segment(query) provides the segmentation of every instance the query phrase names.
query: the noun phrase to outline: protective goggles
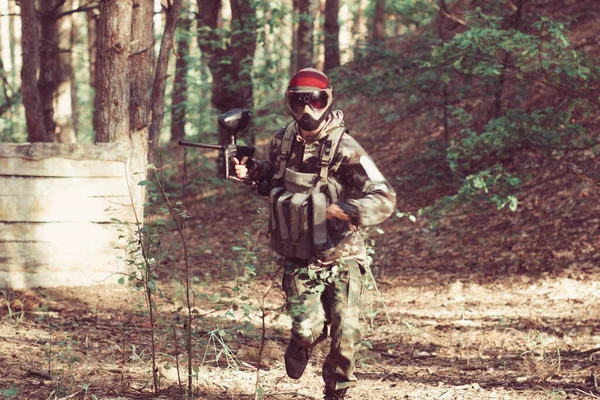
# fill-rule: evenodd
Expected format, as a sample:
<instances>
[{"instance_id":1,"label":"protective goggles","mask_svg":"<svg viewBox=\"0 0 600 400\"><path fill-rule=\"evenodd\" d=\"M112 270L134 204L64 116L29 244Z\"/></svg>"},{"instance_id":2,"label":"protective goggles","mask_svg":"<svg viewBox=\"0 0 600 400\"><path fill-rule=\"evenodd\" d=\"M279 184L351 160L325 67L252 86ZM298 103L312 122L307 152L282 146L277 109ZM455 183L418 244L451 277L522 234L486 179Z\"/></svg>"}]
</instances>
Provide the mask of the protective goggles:
<instances>
[{"instance_id":1,"label":"protective goggles","mask_svg":"<svg viewBox=\"0 0 600 400\"><path fill-rule=\"evenodd\" d=\"M294 112L300 112L305 109L303 108L307 105L314 110L320 110L326 107L328 103L328 96L327 92L320 90L322 91L306 92L289 92L288 97L289 105Z\"/></svg>"}]
</instances>

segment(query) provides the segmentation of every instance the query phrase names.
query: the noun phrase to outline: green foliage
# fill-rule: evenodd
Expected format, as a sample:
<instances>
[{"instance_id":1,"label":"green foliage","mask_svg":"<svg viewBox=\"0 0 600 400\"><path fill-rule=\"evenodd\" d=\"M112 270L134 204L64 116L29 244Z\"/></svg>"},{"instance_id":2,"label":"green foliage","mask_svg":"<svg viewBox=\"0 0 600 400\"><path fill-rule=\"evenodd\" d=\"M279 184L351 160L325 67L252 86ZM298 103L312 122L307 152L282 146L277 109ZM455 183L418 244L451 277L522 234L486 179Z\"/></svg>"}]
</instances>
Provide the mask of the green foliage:
<instances>
[{"instance_id":1,"label":"green foliage","mask_svg":"<svg viewBox=\"0 0 600 400\"><path fill-rule=\"evenodd\" d=\"M503 6L501 1L492 1L468 13L463 24L454 24L453 32L445 28L452 25L448 17L441 36L436 29L425 30L417 36L405 35L410 45L397 50L390 46L384 50L365 47L360 58L354 61L353 67L363 73L348 76L349 85L340 87L343 92L360 93L372 101L375 96L383 120L391 123L411 116L426 129L432 129L432 125L448 127L442 146L430 146L419 158L428 160L428 181L454 185L457 194L444 198L440 205L447 206L460 202L479 201L486 198L498 206L516 209L516 196L527 166L511 162L519 152L535 152L549 156L560 155L567 151L593 149L599 139L588 132L585 123L597 111L597 100L594 91L600 79L600 69L596 60L574 48L569 39L568 22L557 22L543 15L532 14L529 10L520 14ZM407 6L407 2L389 2L388 7ZM435 159L445 160L446 167ZM382 103L391 106L393 113Z\"/></svg>"},{"instance_id":2,"label":"green foliage","mask_svg":"<svg viewBox=\"0 0 600 400\"><path fill-rule=\"evenodd\" d=\"M421 26L430 22L435 14L436 10L433 1L423 0L386 0L386 14L395 16L393 20L405 27L409 27L413 25L417 27Z\"/></svg>"},{"instance_id":3,"label":"green foliage","mask_svg":"<svg viewBox=\"0 0 600 400\"><path fill-rule=\"evenodd\" d=\"M18 398L19 392L19 388L13 385L15 384L11 384L10 388L2 390L0 393L0 396L4 398L10 399L14 399Z\"/></svg>"}]
</instances>

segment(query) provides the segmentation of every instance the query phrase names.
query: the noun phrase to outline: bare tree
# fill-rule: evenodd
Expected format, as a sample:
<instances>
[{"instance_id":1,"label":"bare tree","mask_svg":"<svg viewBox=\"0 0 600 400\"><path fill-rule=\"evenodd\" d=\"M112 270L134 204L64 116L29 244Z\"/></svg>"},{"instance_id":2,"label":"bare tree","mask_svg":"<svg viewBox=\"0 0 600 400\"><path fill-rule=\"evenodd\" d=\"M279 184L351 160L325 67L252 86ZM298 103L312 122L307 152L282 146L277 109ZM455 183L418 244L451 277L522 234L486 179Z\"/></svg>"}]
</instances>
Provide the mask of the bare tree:
<instances>
[{"instance_id":1,"label":"bare tree","mask_svg":"<svg viewBox=\"0 0 600 400\"><path fill-rule=\"evenodd\" d=\"M299 18L298 26L296 34L297 36L296 42L297 62L296 69L300 69L314 66L314 44L313 40L314 32L314 22L319 10L320 2L319 0L299 0L298 6Z\"/></svg>"},{"instance_id":2,"label":"bare tree","mask_svg":"<svg viewBox=\"0 0 600 400\"><path fill-rule=\"evenodd\" d=\"M327 72L334 68L338 67L340 64L340 59L339 36L340 29L338 21L339 13L339 0L326 0L325 7L325 17L324 30L325 34L324 43L325 52L324 71Z\"/></svg>"},{"instance_id":3,"label":"bare tree","mask_svg":"<svg viewBox=\"0 0 600 400\"><path fill-rule=\"evenodd\" d=\"M506 78L506 72L507 68L511 62L512 52L504 50L504 54L502 58L502 65L503 67L498 77L498 82L495 89L493 106L490 112L490 118L499 118L503 112L503 105L502 100ZM505 17L505 21L510 28L518 32L521 28L522 19L526 0L518 0L516 3L514 14Z\"/></svg>"},{"instance_id":4,"label":"bare tree","mask_svg":"<svg viewBox=\"0 0 600 400\"><path fill-rule=\"evenodd\" d=\"M73 14L71 18L70 35L71 51L69 54L69 60L70 66L69 75L71 98L71 110L73 131L76 138L79 131L79 100L77 92L78 85L78 81L76 72L78 68L79 61L79 57L76 51L74 51L75 46L80 42L80 35L79 31L82 25L81 22L81 16L77 14ZM74 8L79 5L79 0L72 0L72 7Z\"/></svg>"},{"instance_id":5,"label":"bare tree","mask_svg":"<svg viewBox=\"0 0 600 400\"><path fill-rule=\"evenodd\" d=\"M129 137L130 120L129 115L130 89L128 76L130 39L132 22L133 6L133 0L105 0L101 2L96 45L97 49L96 93L95 104L96 110L94 124L96 135L96 142L112 142L124 140Z\"/></svg>"},{"instance_id":6,"label":"bare tree","mask_svg":"<svg viewBox=\"0 0 600 400\"><path fill-rule=\"evenodd\" d=\"M185 137L186 110L187 88L187 57L189 53L189 40L191 24L191 19L187 16L181 19L180 28L180 34L177 43L177 58L175 68L175 75L174 86L172 95L171 118L171 142L177 142ZM185 9L189 11L189 4L185 4Z\"/></svg>"},{"instance_id":7,"label":"bare tree","mask_svg":"<svg viewBox=\"0 0 600 400\"><path fill-rule=\"evenodd\" d=\"M52 104L54 112L54 120L56 124L55 135L55 141L66 143L76 143L76 135L74 123L76 120L76 116L73 105L76 104L76 97L74 88L76 83L73 68L73 61L72 57L73 51L73 18L74 14L68 14L61 17L57 14L61 12L63 7L57 7L52 11L55 15L53 20L47 22L56 26L56 46L54 47L55 65L55 71L53 71L55 76L55 87L54 94L52 98ZM71 10L75 4L73 0L66 0L64 4L65 9Z\"/></svg>"},{"instance_id":8,"label":"bare tree","mask_svg":"<svg viewBox=\"0 0 600 400\"><path fill-rule=\"evenodd\" d=\"M212 75L212 104L219 112L224 112L234 108L251 108L253 103L253 92L251 74L256 46L256 12L253 0L231 0L232 21L228 37L219 35L217 29L223 25L220 18L221 12L221 0L198 0L198 7L201 11L198 20L199 31L198 44L203 54L204 61L208 66Z\"/></svg>"},{"instance_id":9,"label":"bare tree","mask_svg":"<svg viewBox=\"0 0 600 400\"><path fill-rule=\"evenodd\" d=\"M448 84L444 82L442 83L443 99L442 111L443 119L443 135L444 149L447 149L450 143L449 120L449 101ZM446 21L446 16L448 12L445 0L439 0L439 10L437 18L437 23L438 37L443 46L446 41L445 37Z\"/></svg>"},{"instance_id":10,"label":"bare tree","mask_svg":"<svg viewBox=\"0 0 600 400\"><path fill-rule=\"evenodd\" d=\"M23 63L21 85L22 100L24 105L29 142L53 142L53 131L46 128L44 115L39 91L37 85L37 74L40 61L39 42L39 21L35 5L35 0L21 0L21 38L22 36L23 58L28 61Z\"/></svg>"},{"instance_id":11,"label":"bare tree","mask_svg":"<svg viewBox=\"0 0 600 400\"><path fill-rule=\"evenodd\" d=\"M153 22L154 10L152 1L142 1L136 2L133 8L131 26L131 44L129 50L129 72L130 100L129 109L130 129L135 130L140 130L148 127L149 121L152 80L154 65L153 43L154 41Z\"/></svg>"},{"instance_id":12,"label":"bare tree","mask_svg":"<svg viewBox=\"0 0 600 400\"><path fill-rule=\"evenodd\" d=\"M373 22L371 38L371 42L376 43L382 43L385 38L385 0L376 0L374 17Z\"/></svg>"},{"instance_id":13,"label":"bare tree","mask_svg":"<svg viewBox=\"0 0 600 400\"><path fill-rule=\"evenodd\" d=\"M21 3L23 54L22 84L23 102L26 112L29 140L47 142L55 141L66 142L75 142L74 122L76 118L73 112L75 82L72 67L72 58L71 53L73 28L72 23L73 14L86 8L73 10L74 0L47 0L39 2L40 10L35 10L35 0L26 0Z\"/></svg>"},{"instance_id":14,"label":"bare tree","mask_svg":"<svg viewBox=\"0 0 600 400\"><path fill-rule=\"evenodd\" d=\"M164 116L164 105L167 77L167 70L169 61L170 53L172 49L175 32L182 8L182 0L167 1L167 7L165 7L166 19L158 57L152 90L151 106L152 114L152 119L149 130L149 140L153 144L152 151L156 148L162 127Z\"/></svg>"},{"instance_id":15,"label":"bare tree","mask_svg":"<svg viewBox=\"0 0 600 400\"><path fill-rule=\"evenodd\" d=\"M96 74L97 42L98 10L89 10L86 12L87 26L88 56L89 58L89 67L90 83L92 87L95 87L96 81Z\"/></svg>"},{"instance_id":16,"label":"bare tree","mask_svg":"<svg viewBox=\"0 0 600 400\"><path fill-rule=\"evenodd\" d=\"M357 0L354 6L351 33L352 33L353 49L353 58L358 60L359 54L358 54L360 47L356 45L364 42L366 37L366 33L365 12L365 0Z\"/></svg>"}]
</instances>

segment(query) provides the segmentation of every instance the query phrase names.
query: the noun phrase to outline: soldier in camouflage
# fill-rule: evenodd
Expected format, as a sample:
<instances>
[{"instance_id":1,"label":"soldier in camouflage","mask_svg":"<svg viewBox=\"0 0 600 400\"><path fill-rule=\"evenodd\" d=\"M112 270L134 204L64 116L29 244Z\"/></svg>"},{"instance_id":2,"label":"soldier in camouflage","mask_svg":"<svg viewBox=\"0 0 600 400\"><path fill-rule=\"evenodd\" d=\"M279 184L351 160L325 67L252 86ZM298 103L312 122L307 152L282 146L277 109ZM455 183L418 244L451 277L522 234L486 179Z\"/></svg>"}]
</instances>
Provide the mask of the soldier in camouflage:
<instances>
[{"instance_id":1,"label":"soldier in camouflage","mask_svg":"<svg viewBox=\"0 0 600 400\"><path fill-rule=\"evenodd\" d=\"M342 111L332 109L333 90L326 75L315 69L307 68L297 72L290 81L286 94L286 102L294 119L271 138L269 160L234 160L236 175L239 179L251 179L257 186L259 194L269 196L271 213L269 226L271 247L279 254L283 268L283 287L286 294L288 312L293 319L291 338L285 354L286 373L292 378L299 379L306 368L313 348L328 336L331 340L330 350L321 369L325 385L325 399L343 399L348 388L357 381L354 375L355 359L361 340L359 325L359 305L363 289L366 255L364 241L357 229L382 223L395 209L395 192L366 152L345 130Z\"/></svg>"}]
</instances>

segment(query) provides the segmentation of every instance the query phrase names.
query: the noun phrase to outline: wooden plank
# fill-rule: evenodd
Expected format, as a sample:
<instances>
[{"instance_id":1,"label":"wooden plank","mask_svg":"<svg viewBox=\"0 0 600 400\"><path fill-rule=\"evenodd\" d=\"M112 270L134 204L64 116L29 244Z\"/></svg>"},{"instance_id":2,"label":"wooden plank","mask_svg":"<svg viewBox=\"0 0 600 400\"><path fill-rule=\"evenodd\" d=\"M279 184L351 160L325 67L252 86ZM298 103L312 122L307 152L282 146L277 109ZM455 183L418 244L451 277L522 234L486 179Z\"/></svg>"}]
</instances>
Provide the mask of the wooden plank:
<instances>
[{"instance_id":1,"label":"wooden plank","mask_svg":"<svg viewBox=\"0 0 600 400\"><path fill-rule=\"evenodd\" d=\"M53 193L67 194L74 197L98 197L129 196L129 191L127 180L123 177L76 178L30 177L12 177L0 176L0 196L34 196L47 195ZM135 186L132 191L137 189Z\"/></svg>"},{"instance_id":2,"label":"wooden plank","mask_svg":"<svg viewBox=\"0 0 600 400\"><path fill-rule=\"evenodd\" d=\"M119 177L124 179L126 175L125 161L85 160L74 160L63 158L50 158L37 160L33 160L21 158L0 158L0 175L7 176L28 176L51 177Z\"/></svg>"},{"instance_id":3,"label":"wooden plank","mask_svg":"<svg viewBox=\"0 0 600 400\"><path fill-rule=\"evenodd\" d=\"M117 196L109 198L94 197L82 198L75 198L67 194L58 193L47 196L28 196L24 197L0 196L0 221L9 222L111 222L113 217L125 222L135 222L131 200L129 196Z\"/></svg>"},{"instance_id":4,"label":"wooden plank","mask_svg":"<svg viewBox=\"0 0 600 400\"><path fill-rule=\"evenodd\" d=\"M31 160L40 160L54 157L63 158L74 160L87 160L126 161L132 152L131 148L125 143L76 144L58 143L0 143L0 158L21 158Z\"/></svg>"},{"instance_id":5,"label":"wooden plank","mask_svg":"<svg viewBox=\"0 0 600 400\"><path fill-rule=\"evenodd\" d=\"M0 244L0 287L18 288L71 286L92 285L103 283L113 283L129 270L125 260L127 256L125 250L112 248L106 245L98 244L96 248L80 248L76 242L67 250L64 245L56 248L56 243L26 242L5 242Z\"/></svg>"},{"instance_id":6,"label":"wooden plank","mask_svg":"<svg viewBox=\"0 0 600 400\"><path fill-rule=\"evenodd\" d=\"M107 266L97 269L91 269L85 264L79 263L75 265L59 265L49 266L25 272L20 264L1 264L0 277L0 287L4 288L8 287L12 289L22 289L38 287L46 287L44 288L57 287L89 286L101 284L115 284L125 270L124 267L116 265Z\"/></svg>"},{"instance_id":7,"label":"wooden plank","mask_svg":"<svg viewBox=\"0 0 600 400\"><path fill-rule=\"evenodd\" d=\"M78 266L87 270L103 270L107 266L123 264L123 259L126 255L123 249L112 248L107 244L101 244L95 243L96 247L90 247L90 242L84 249L74 245L69 248L66 246L56 247L55 243L39 242L0 242L0 271L7 271L6 265L22 265L21 270L28 273L44 271L50 273L59 271L55 268L72 268Z\"/></svg>"},{"instance_id":8,"label":"wooden plank","mask_svg":"<svg viewBox=\"0 0 600 400\"><path fill-rule=\"evenodd\" d=\"M112 224L81 222L32 223L26 222L22 222L10 223L0 222L0 243L5 242L44 242L49 244L54 248L61 251L67 251L73 248L80 248L85 249L103 247L113 248L113 247L126 245L125 238L119 239L120 235L131 237L135 234L134 226L127 226Z\"/></svg>"}]
</instances>

